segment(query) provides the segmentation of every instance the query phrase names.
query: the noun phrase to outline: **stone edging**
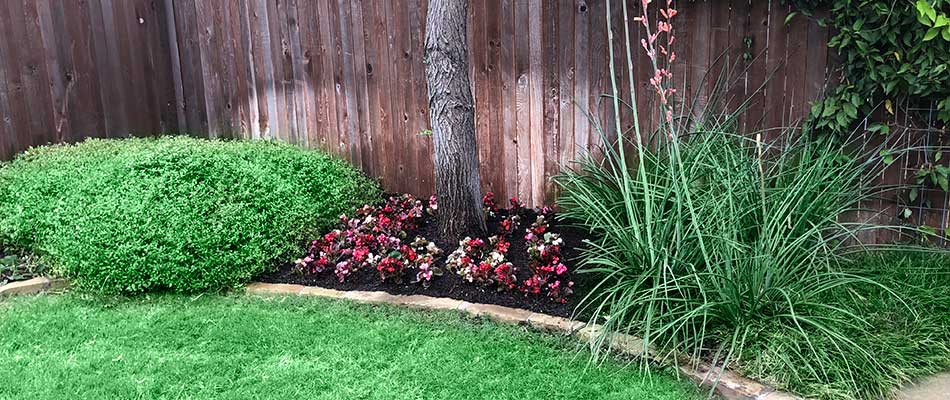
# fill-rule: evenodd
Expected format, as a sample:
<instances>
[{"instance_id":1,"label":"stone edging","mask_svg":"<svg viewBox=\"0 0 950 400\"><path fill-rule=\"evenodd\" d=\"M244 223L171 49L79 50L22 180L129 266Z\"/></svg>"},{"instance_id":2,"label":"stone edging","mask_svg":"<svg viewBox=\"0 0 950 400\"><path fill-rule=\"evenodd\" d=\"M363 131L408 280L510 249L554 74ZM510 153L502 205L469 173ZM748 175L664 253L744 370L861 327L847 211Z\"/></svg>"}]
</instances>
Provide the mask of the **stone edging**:
<instances>
[{"instance_id":1,"label":"stone edging","mask_svg":"<svg viewBox=\"0 0 950 400\"><path fill-rule=\"evenodd\" d=\"M34 294L50 290L60 290L68 287L68 282L62 279L55 278L51 279L46 277L38 277L24 281L20 281L9 283L0 287L0 297L19 295L27 295Z\"/></svg>"},{"instance_id":2,"label":"stone edging","mask_svg":"<svg viewBox=\"0 0 950 400\"><path fill-rule=\"evenodd\" d=\"M246 293L261 295L267 294L312 296L336 299L344 299L363 303L400 305L415 308L435 310L455 310L477 317L484 317L500 323L529 326L537 330L574 336L583 342L589 342L595 335L600 326L595 325L589 326L582 322L519 309L495 305L471 303L459 300L418 295L397 295L376 291L344 291L291 284L250 283L246 288ZM775 389L727 370L723 371L704 363L697 365L682 365L677 368L684 375L701 386L706 387L717 381L716 390L717 394L726 400L800 400L801 398ZM614 335L609 345L614 350L627 355L641 357L644 352L643 341L635 336L627 335Z\"/></svg>"}]
</instances>

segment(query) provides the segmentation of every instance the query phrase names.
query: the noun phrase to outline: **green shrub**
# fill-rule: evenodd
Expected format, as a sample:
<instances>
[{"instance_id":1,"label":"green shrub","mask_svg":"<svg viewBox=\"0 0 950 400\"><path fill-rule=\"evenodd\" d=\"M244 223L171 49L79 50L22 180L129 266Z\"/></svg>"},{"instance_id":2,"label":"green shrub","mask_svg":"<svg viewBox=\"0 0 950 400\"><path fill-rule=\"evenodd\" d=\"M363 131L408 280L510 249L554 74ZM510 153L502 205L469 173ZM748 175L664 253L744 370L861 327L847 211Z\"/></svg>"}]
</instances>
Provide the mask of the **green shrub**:
<instances>
[{"instance_id":1,"label":"green shrub","mask_svg":"<svg viewBox=\"0 0 950 400\"><path fill-rule=\"evenodd\" d=\"M57 272L83 288L108 292L136 292L159 290L190 292L218 289L243 282L266 270L275 258L297 250L309 234L332 223L343 212L377 196L377 186L341 160L320 153L273 142L213 141L182 137L166 137L154 139L89 140L75 145L56 145L29 150L0 169L0 241L38 253L50 262Z\"/></svg>"}]
</instances>

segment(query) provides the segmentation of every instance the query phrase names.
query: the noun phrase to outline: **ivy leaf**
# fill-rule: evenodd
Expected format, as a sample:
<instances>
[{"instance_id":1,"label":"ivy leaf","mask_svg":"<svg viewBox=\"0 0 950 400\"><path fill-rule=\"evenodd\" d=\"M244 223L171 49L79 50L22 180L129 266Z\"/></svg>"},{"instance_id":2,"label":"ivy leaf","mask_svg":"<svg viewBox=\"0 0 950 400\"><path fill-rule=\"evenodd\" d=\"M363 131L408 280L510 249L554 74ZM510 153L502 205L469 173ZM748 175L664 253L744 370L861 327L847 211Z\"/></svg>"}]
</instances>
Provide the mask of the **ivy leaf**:
<instances>
[{"instance_id":1,"label":"ivy leaf","mask_svg":"<svg viewBox=\"0 0 950 400\"><path fill-rule=\"evenodd\" d=\"M944 40L949 41L950 41L950 26L948 26L942 31L941 35Z\"/></svg>"},{"instance_id":2,"label":"ivy leaf","mask_svg":"<svg viewBox=\"0 0 950 400\"><path fill-rule=\"evenodd\" d=\"M874 123L867 128L868 132L875 133L879 132L881 135L886 134L890 132L890 129L888 125L881 123Z\"/></svg>"},{"instance_id":3,"label":"ivy leaf","mask_svg":"<svg viewBox=\"0 0 950 400\"><path fill-rule=\"evenodd\" d=\"M933 39L939 34L940 34L940 30L941 29L932 27L933 28L928 29L928 30L924 36L923 41L929 41Z\"/></svg>"},{"instance_id":4,"label":"ivy leaf","mask_svg":"<svg viewBox=\"0 0 950 400\"><path fill-rule=\"evenodd\" d=\"M909 208L905 208L903 211L902 215L904 219L905 219L909 218L912 214L912 212Z\"/></svg>"},{"instance_id":5,"label":"ivy leaf","mask_svg":"<svg viewBox=\"0 0 950 400\"><path fill-rule=\"evenodd\" d=\"M917 0L916 5L919 14L928 18L931 22L935 21L936 17L936 12L927 1L923 0Z\"/></svg>"},{"instance_id":6,"label":"ivy leaf","mask_svg":"<svg viewBox=\"0 0 950 400\"><path fill-rule=\"evenodd\" d=\"M938 16L937 17L934 23L933 27L937 28L950 25L950 18L942 14Z\"/></svg>"},{"instance_id":7,"label":"ivy leaf","mask_svg":"<svg viewBox=\"0 0 950 400\"><path fill-rule=\"evenodd\" d=\"M788 14L785 19L784 22L785 25L788 25L793 18L799 13L796 12L792 12Z\"/></svg>"},{"instance_id":8,"label":"ivy leaf","mask_svg":"<svg viewBox=\"0 0 950 400\"><path fill-rule=\"evenodd\" d=\"M886 166L890 166L894 162L894 158L893 154L886 150L881 150L880 153L881 158L882 156L882 161Z\"/></svg>"},{"instance_id":9,"label":"ivy leaf","mask_svg":"<svg viewBox=\"0 0 950 400\"><path fill-rule=\"evenodd\" d=\"M937 151L935 155L935 162L939 162L942 158L942 151Z\"/></svg>"},{"instance_id":10,"label":"ivy leaf","mask_svg":"<svg viewBox=\"0 0 950 400\"><path fill-rule=\"evenodd\" d=\"M836 106L833 104L827 104L821 115L822 118L829 117L835 114L838 110Z\"/></svg>"},{"instance_id":11,"label":"ivy leaf","mask_svg":"<svg viewBox=\"0 0 950 400\"><path fill-rule=\"evenodd\" d=\"M917 200L919 192L918 187L913 187L910 192L908 196L909 202L913 202Z\"/></svg>"}]
</instances>

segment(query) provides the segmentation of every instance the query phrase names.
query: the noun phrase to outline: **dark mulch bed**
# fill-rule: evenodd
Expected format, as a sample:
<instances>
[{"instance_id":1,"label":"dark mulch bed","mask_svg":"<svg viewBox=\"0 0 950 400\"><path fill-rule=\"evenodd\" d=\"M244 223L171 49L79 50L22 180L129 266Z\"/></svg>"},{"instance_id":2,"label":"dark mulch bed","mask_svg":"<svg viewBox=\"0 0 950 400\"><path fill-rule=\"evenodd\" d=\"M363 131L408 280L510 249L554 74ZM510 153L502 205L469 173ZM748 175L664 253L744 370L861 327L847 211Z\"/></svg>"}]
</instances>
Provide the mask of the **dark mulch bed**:
<instances>
[{"instance_id":1,"label":"dark mulch bed","mask_svg":"<svg viewBox=\"0 0 950 400\"><path fill-rule=\"evenodd\" d=\"M345 282L340 283L332 273L314 275L295 272L292 259L281 263L276 271L258 277L259 281L270 283L288 283L342 290L383 291L391 294L406 295L418 294L439 297L446 297L473 303L493 304L524 309L556 316L571 317L577 306L592 285L588 276L577 273L575 262L584 239L589 236L587 232L555 220L551 222L550 231L560 234L564 242L562 249L562 262L570 269L574 283L574 293L565 304L555 302L542 295L529 296L517 291L498 291L492 288L485 289L475 284L466 281L450 271L433 278L428 289L417 283L412 283L410 278L403 279L403 283L383 282L375 269L363 269L348 276ZM510 238L511 245L507 258L518 270L517 276L520 281L530 276L524 231L537 214L529 210L520 227ZM451 244L438 235L433 218L428 216L417 231L409 233L408 237L421 236L436 243L445 253L435 263L440 268L444 268L447 256L458 247L458 243ZM502 210L497 216L488 220L488 232L495 232L506 211Z\"/></svg>"}]
</instances>

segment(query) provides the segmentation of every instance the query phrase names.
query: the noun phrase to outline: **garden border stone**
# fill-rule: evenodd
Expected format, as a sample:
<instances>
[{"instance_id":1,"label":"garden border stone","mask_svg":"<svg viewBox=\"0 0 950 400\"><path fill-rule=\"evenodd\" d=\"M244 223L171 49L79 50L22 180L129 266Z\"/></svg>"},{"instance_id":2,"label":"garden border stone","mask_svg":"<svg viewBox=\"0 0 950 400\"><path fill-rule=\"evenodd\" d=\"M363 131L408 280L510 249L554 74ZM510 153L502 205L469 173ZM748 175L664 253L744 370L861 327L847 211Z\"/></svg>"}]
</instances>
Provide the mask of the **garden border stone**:
<instances>
[{"instance_id":1,"label":"garden border stone","mask_svg":"<svg viewBox=\"0 0 950 400\"><path fill-rule=\"evenodd\" d=\"M0 287L0 297L19 295L28 295L40 293L49 290L61 290L68 287L68 282L62 279L55 278L51 279L47 277L37 277L28 280L9 283Z\"/></svg>"},{"instance_id":2,"label":"garden border stone","mask_svg":"<svg viewBox=\"0 0 950 400\"><path fill-rule=\"evenodd\" d=\"M471 303L459 300L421 295L397 295L376 291L344 291L291 284L255 283L247 284L246 293L258 295L289 295L312 296L336 299L342 299L371 304L389 304L422 309L439 310L455 310L474 317L487 318L499 323L527 326L537 330L572 336L588 344L602 326L590 325L566 318L537 313L526 310L495 305ZM800 397L780 391L731 371L713 367L705 363L698 364L683 364L678 367L679 372L702 387L709 387L718 380L715 391L718 395L727 400L800 400ZM644 351L643 340L632 335L618 334L612 336L609 344L610 349L629 356L643 357Z\"/></svg>"}]
</instances>

